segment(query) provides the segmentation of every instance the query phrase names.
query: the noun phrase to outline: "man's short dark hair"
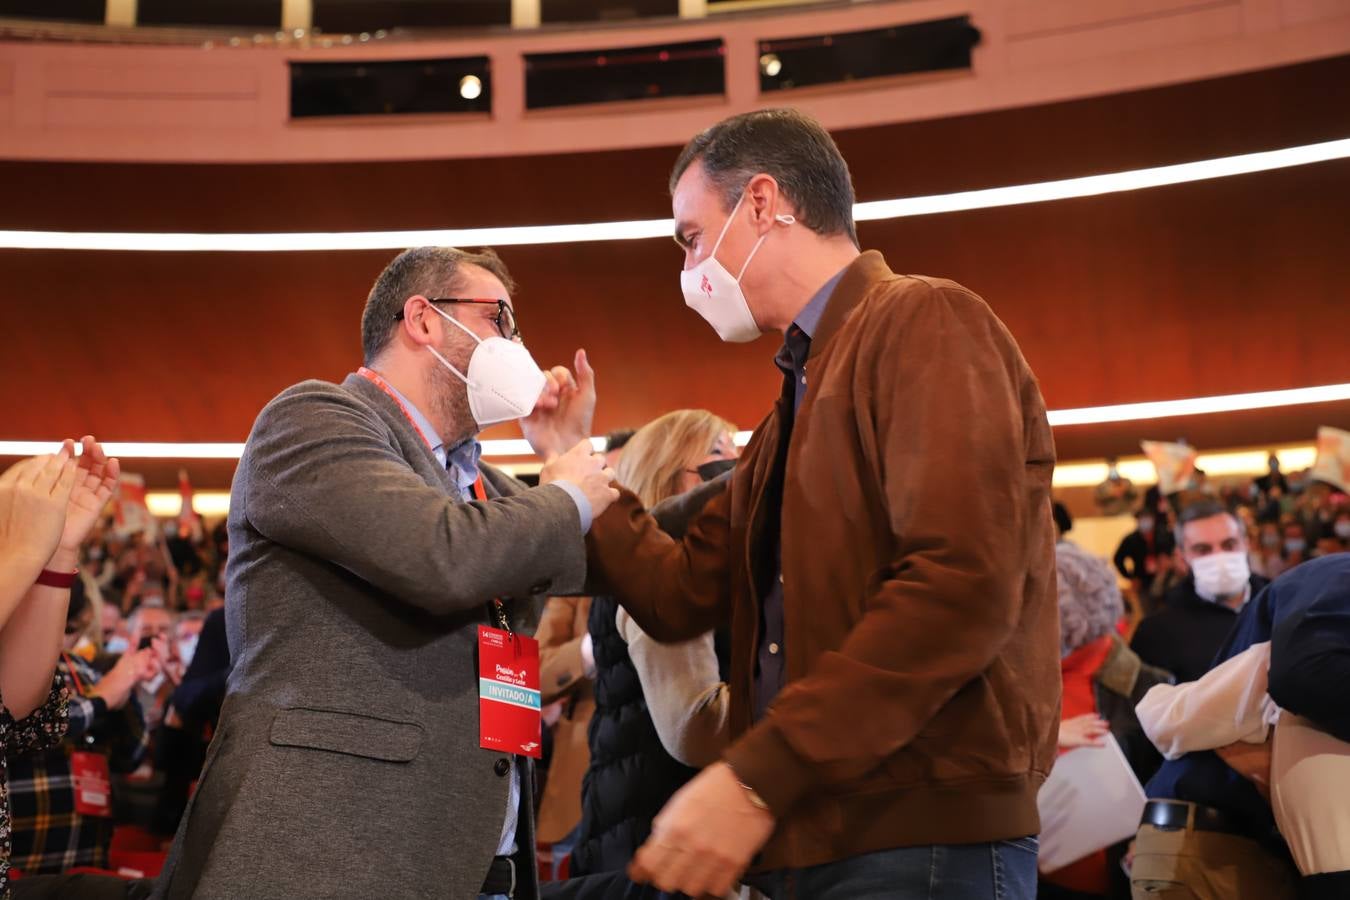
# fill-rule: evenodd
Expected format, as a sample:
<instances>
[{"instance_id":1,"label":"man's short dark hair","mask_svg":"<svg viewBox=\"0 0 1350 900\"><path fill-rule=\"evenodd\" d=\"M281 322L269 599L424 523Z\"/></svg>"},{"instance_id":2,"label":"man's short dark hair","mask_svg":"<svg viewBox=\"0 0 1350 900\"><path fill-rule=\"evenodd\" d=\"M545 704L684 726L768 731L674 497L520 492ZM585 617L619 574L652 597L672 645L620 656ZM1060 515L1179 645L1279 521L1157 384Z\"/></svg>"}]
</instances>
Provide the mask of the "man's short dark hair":
<instances>
[{"instance_id":1,"label":"man's short dark hair","mask_svg":"<svg viewBox=\"0 0 1350 900\"><path fill-rule=\"evenodd\" d=\"M1179 513L1176 529L1176 540L1177 544L1184 547L1184 529L1187 524L1219 516L1229 516L1242 531L1242 522L1234 513L1218 501L1205 499L1192 502L1183 507Z\"/></svg>"},{"instance_id":2,"label":"man's short dark hair","mask_svg":"<svg viewBox=\"0 0 1350 900\"><path fill-rule=\"evenodd\" d=\"M1058 501L1053 504L1053 519L1061 535L1066 534L1072 530L1073 524L1073 519L1066 506Z\"/></svg>"},{"instance_id":3,"label":"man's short dark hair","mask_svg":"<svg viewBox=\"0 0 1350 900\"><path fill-rule=\"evenodd\" d=\"M681 176L695 162L701 163L705 175L721 194L723 208L730 211L754 174L764 173L773 177L786 198L793 204L798 222L822 236L845 234L857 245L858 241L852 211L855 197L848 166L828 132L812 118L794 109L780 108L747 113L728 118L697 135L684 147L673 169L669 186L672 194Z\"/></svg>"},{"instance_id":4,"label":"man's short dark hair","mask_svg":"<svg viewBox=\"0 0 1350 900\"><path fill-rule=\"evenodd\" d=\"M364 362L368 365L375 361L389 343L398 325L396 318L409 297L419 294L429 297L453 295L460 278L461 266L470 265L477 266L495 275L511 294L515 292L515 285L503 261L491 248L485 248L476 253L447 247L420 247L403 251L388 264L376 280L369 294L362 317L361 330Z\"/></svg>"},{"instance_id":5,"label":"man's short dark hair","mask_svg":"<svg viewBox=\"0 0 1350 900\"><path fill-rule=\"evenodd\" d=\"M614 430L608 433L605 437L605 452L612 452L623 448L636 433L635 429L627 428Z\"/></svg>"}]
</instances>

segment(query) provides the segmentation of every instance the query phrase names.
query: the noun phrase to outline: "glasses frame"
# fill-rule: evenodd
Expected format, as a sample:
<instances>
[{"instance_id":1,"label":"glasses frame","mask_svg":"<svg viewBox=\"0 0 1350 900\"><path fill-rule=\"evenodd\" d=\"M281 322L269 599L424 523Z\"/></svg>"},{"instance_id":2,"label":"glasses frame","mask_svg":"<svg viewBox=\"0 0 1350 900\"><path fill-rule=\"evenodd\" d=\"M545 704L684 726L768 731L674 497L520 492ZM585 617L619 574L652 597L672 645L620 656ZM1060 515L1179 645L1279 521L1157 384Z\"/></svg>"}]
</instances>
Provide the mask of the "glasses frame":
<instances>
[{"instance_id":1,"label":"glasses frame","mask_svg":"<svg viewBox=\"0 0 1350 900\"><path fill-rule=\"evenodd\" d=\"M445 303L485 305L495 305L499 308L494 322L500 335L504 338L510 340L520 340L520 331L513 310L505 299L497 298L425 298L428 304ZM394 315L394 321L402 321L405 313L401 310Z\"/></svg>"}]
</instances>

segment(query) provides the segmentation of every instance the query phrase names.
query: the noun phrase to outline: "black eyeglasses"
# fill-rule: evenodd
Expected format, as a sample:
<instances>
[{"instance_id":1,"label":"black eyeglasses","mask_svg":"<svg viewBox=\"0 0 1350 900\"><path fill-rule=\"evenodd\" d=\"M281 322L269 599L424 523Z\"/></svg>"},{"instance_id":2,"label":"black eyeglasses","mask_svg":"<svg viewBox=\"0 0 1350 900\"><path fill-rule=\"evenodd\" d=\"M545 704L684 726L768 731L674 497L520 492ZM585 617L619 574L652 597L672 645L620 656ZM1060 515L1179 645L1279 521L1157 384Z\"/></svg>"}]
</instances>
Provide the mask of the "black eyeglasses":
<instances>
[{"instance_id":1,"label":"black eyeglasses","mask_svg":"<svg viewBox=\"0 0 1350 900\"><path fill-rule=\"evenodd\" d=\"M505 299L456 298L427 298L427 303L451 303L462 304L495 305L498 311L493 321L502 337L512 340L520 339L520 333L515 320L513 310ZM404 319L404 314L401 309L394 317L395 321L400 321Z\"/></svg>"}]
</instances>

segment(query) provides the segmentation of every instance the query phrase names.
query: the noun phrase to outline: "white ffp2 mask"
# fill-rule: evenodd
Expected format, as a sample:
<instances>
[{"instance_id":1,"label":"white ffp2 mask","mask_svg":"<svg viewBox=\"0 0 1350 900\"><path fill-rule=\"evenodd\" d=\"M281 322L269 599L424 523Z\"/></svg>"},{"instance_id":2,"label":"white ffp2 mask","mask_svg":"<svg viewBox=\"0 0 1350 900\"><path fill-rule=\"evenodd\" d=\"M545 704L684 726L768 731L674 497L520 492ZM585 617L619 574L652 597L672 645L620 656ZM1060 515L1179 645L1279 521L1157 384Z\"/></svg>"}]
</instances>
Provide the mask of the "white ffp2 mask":
<instances>
[{"instance_id":1,"label":"white ffp2 mask","mask_svg":"<svg viewBox=\"0 0 1350 900\"><path fill-rule=\"evenodd\" d=\"M1250 580L1250 569L1247 554L1242 551L1214 553L1191 560L1189 564L1195 579L1196 593L1204 600L1213 602L1222 597L1230 597L1242 593Z\"/></svg>"},{"instance_id":2,"label":"white ffp2 mask","mask_svg":"<svg viewBox=\"0 0 1350 900\"><path fill-rule=\"evenodd\" d=\"M744 191L733 208L711 252L703 261L681 272L681 288L687 306L699 313L714 329L723 341L739 343L749 342L760 336L761 332L752 315L740 283L751 261L769 234L764 234L757 241L738 274L734 277L716 258L716 254L745 196ZM774 220L786 226L796 222L792 215L777 215Z\"/></svg>"},{"instance_id":3,"label":"white ffp2 mask","mask_svg":"<svg viewBox=\"0 0 1350 900\"><path fill-rule=\"evenodd\" d=\"M185 669L190 665L194 656L198 645L199 639L199 635L193 635L179 639L178 646L179 656Z\"/></svg>"},{"instance_id":4,"label":"white ffp2 mask","mask_svg":"<svg viewBox=\"0 0 1350 900\"><path fill-rule=\"evenodd\" d=\"M530 415L547 382L545 375L522 343L497 336L481 338L452 316L431 304L433 310L478 342L470 358L467 375L462 373L433 347L427 349L448 369L467 384L470 411L480 429L497 423L519 419Z\"/></svg>"}]
</instances>

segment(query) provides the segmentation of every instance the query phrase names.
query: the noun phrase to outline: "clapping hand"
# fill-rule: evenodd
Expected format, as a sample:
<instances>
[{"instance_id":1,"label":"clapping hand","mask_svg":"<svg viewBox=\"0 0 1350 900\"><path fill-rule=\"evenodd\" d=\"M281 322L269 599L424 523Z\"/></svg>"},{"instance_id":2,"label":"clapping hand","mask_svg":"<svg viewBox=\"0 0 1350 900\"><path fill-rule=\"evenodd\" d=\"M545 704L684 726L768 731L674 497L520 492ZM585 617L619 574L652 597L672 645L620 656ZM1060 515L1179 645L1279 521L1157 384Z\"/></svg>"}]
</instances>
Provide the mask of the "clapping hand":
<instances>
[{"instance_id":1,"label":"clapping hand","mask_svg":"<svg viewBox=\"0 0 1350 900\"><path fill-rule=\"evenodd\" d=\"M590 437L596 402L595 374L589 363L585 350L579 349L574 358L575 375L564 366L556 366L546 372L546 384L531 415L521 420L522 432L538 456L546 461L564 453L579 442Z\"/></svg>"},{"instance_id":2,"label":"clapping hand","mask_svg":"<svg viewBox=\"0 0 1350 900\"><path fill-rule=\"evenodd\" d=\"M110 709L121 709L128 701L133 690L141 684L154 679L161 670L159 659L152 649L147 648L142 650L132 650L122 655L114 666L90 691L90 696L101 697Z\"/></svg>"},{"instance_id":3,"label":"clapping hand","mask_svg":"<svg viewBox=\"0 0 1350 900\"><path fill-rule=\"evenodd\" d=\"M73 455L73 441L66 441L57 453L38 456L19 462L0 475L0 562L21 572L25 583L34 580L57 549L67 522L67 505L79 473Z\"/></svg>"},{"instance_id":4,"label":"clapping hand","mask_svg":"<svg viewBox=\"0 0 1350 900\"><path fill-rule=\"evenodd\" d=\"M77 472L68 501L66 519L59 546L62 550L76 553L94 528L100 514L116 489L120 472L120 464L117 459L107 457L102 447L93 436L86 435L81 439L82 453L78 460Z\"/></svg>"},{"instance_id":5,"label":"clapping hand","mask_svg":"<svg viewBox=\"0 0 1350 900\"><path fill-rule=\"evenodd\" d=\"M150 645L159 664L159 669L171 684L176 687L181 683L185 670L181 657L177 655L175 647L164 637L155 637Z\"/></svg>"}]
</instances>

